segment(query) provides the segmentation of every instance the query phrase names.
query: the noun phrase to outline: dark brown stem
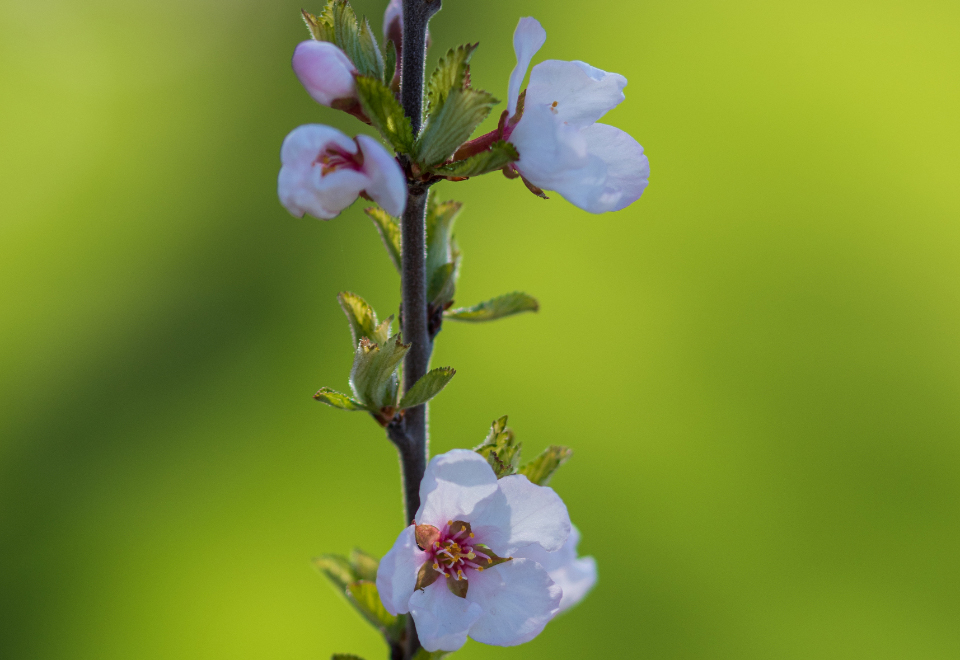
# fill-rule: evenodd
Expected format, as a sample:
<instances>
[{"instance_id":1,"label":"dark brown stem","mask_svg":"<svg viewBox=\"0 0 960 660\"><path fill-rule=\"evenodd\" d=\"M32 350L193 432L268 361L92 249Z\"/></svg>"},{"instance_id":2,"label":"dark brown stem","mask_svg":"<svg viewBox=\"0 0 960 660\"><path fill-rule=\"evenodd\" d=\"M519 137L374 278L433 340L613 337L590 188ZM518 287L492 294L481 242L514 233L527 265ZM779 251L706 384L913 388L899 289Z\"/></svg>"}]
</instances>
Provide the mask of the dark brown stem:
<instances>
[{"instance_id":1,"label":"dark brown stem","mask_svg":"<svg viewBox=\"0 0 960 660\"><path fill-rule=\"evenodd\" d=\"M412 180L408 182L408 199L401 221L401 328L404 342L412 344L404 360L403 371L403 390L407 392L428 370L432 344L428 328L426 273L426 233L425 222L427 190L422 181ZM430 18L440 9L441 0L403 0L403 27L401 55L400 98L405 115L410 119L415 135L419 133L421 126L425 66L427 26ZM388 435L397 447L401 463L405 504L404 523L409 525L420 506L419 489L425 470L428 452L427 407L422 405L407 410L388 427ZM411 615L408 619L405 660L411 660L420 647L414 622Z\"/></svg>"}]
</instances>

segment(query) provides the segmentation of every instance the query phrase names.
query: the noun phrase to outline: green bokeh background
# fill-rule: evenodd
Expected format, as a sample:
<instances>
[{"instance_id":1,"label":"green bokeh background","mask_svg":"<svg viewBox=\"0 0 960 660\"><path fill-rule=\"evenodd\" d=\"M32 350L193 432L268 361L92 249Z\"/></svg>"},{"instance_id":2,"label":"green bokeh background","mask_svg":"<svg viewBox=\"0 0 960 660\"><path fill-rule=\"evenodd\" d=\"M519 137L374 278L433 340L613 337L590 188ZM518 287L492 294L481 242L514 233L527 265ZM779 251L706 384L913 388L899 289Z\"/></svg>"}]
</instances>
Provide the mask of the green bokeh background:
<instances>
[{"instance_id":1,"label":"green bokeh background","mask_svg":"<svg viewBox=\"0 0 960 660\"><path fill-rule=\"evenodd\" d=\"M621 213L592 217L556 197L546 203L498 175L439 187L439 194L466 202L457 233L465 255L458 301L467 304L520 288L540 297L542 312L481 326L446 324L433 364L456 366L459 374L431 409L433 452L477 444L493 418L506 413L531 454L552 443L573 445L577 456L554 480L601 571L594 594L528 645L507 650L470 643L458 658L935 659L960 658L960 189L960 6L953 0L581 2L447 0L432 25L431 63L450 45L479 40L473 83L503 96L512 62L511 35L519 15L536 15L550 35L538 58L579 59L628 76L627 101L605 119L637 136L651 158L652 183L641 201ZM385 553L402 524L396 455L370 419L320 406L309 397L321 385L344 388L351 359L348 329L334 299L338 290L358 291L386 316L398 303L399 281L359 203L332 222L290 218L275 199L279 144L301 123L326 122L356 132L355 121L312 103L289 69L292 47L306 36L295 1L4 0L0 7L0 461L0 656L6 660L321 659L336 651L382 659L386 648L311 567L310 556L359 547ZM378 24L384 1L356 2Z\"/></svg>"}]
</instances>

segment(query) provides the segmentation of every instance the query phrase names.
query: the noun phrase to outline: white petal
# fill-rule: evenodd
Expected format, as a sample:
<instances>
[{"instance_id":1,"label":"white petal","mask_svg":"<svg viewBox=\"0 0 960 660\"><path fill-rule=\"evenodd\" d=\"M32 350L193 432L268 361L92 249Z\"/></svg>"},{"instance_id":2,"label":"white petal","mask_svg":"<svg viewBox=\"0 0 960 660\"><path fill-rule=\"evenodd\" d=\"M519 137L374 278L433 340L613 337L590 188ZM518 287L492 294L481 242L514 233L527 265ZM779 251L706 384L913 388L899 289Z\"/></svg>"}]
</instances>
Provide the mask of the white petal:
<instances>
[{"instance_id":1,"label":"white petal","mask_svg":"<svg viewBox=\"0 0 960 660\"><path fill-rule=\"evenodd\" d=\"M369 182L365 174L351 170L339 170L323 176L321 168L316 162L318 155L332 145L349 153L357 153L357 146L354 141L335 129L327 126L312 124L298 127L286 137L281 148L281 170L278 176L278 195L283 206L294 216L301 217L306 213L322 219L330 219L352 203Z\"/></svg>"},{"instance_id":2,"label":"white petal","mask_svg":"<svg viewBox=\"0 0 960 660\"><path fill-rule=\"evenodd\" d=\"M345 53L332 43L312 40L300 43L295 50L292 63L297 77L314 100L323 105L330 106L335 99L356 97L355 81L352 74L357 70Z\"/></svg>"},{"instance_id":3,"label":"white petal","mask_svg":"<svg viewBox=\"0 0 960 660\"><path fill-rule=\"evenodd\" d=\"M478 539L492 548L501 556L510 555L518 549L533 543L538 543L548 551L560 550L570 533L571 525L565 504L551 488L534 485L524 475L512 475L498 480L499 493L487 502L478 516L471 521L472 527Z\"/></svg>"},{"instance_id":4,"label":"white petal","mask_svg":"<svg viewBox=\"0 0 960 660\"><path fill-rule=\"evenodd\" d=\"M371 181L365 191L385 210L392 216L399 217L403 213L407 198L407 185L402 169L393 156L377 140L365 135L360 135L356 138L364 157L363 171Z\"/></svg>"},{"instance_id":5,"label":"white petal","mask_svg":"<svg viewBox=\"0 0 960 660\"><path fill-rule=\"evenodd\" d=\"M524 78L534 55L544 45L546 38L546 32L539 22L531 17L520 18L514 34L513 40L517 63L510 76L508 88L508 117L512 117L516 109L519 95Z\"/></svg>"},{"instance_id":6,"label":"white petal","mask_svg":"<svg viewBox=\"0 0 960 660\"><path fill-rule=\"evenodd\" d=\"M470 637L478 642L501 646L513 646L529 641L539 634L557 612L561 598L561 590L550 578L545 569L530 559L515 559L470 577L466 600L474 602L482 608L483 614L470 629Z\"/></svg>"},{"instance_id":7,"label":"white petal","mask_svg":"<svg viewBox=\"0 0 960 660\"><path fill-rule=\"evenodd\" d=\"M583 168L589 164L587 145L579 129L563 122L546 105L536 105L525 109L523 117L516 126L510 137L510 142L517 148L520 157L515 166L529 181L542 188L552 189L555 180L559 177L563 177L568 170Z\"/></svg>"},{"instance_id":8,"label":"white petal","mask_svg":"<svg viewBox=\"0 0 960 660\"><path fill-rule=\"evenodd\" d=\"M563 593L560 605L560 613L580 602L593 587L597 580L597 572L596 563L593 557L578 558L576 549L580 538L579 530L574 526L564 546L556 552L547 552L538 544L532 544L514 552L514 558L528 558L540 564L549 574L552 580L561 588Z\"/></svg>"},{"instance_id":9,"label":"white petal","mask_svg":"<svg viewBox=\"0 0 960 660\"><path fill-rule=\"evenodd\" d=\"M421 645L428 651L456 651L465 644L468 632L483 612L480 606L469 600L456 596L449 591L445 581L441 579L422 590L416 591L410 600L410 611L415 621Z\"/></svg>"},{"instance_id":10,"label":"white petal","mask_svg":"<svg viewBox=\"0 0 960 660\"><path fill-rule=\"evenodd\" d=\"M377 590L385 608L393 615L408 613L409 603L415 588L418 573L427 556L416 544L415 528L412 524L401 532L392 548L382 559L378 567L376 582Z\"/></svg>"},{"instance_id":11,"label":"white petal","mask_svg":"<svg viewBox=\"0 0 960 660\"><path fill-rule=\"evenodd\" d=\"M498 492L498 480L485 458L470 450L456 449L434 457L428 465L420 487L421 505L416 516L416 521L420 524L428 524L441 527L449 520L469 520L474 511L483 500Z\"/></svg>"},{"instance_id":12,"label":"white petal","mask_svg":"<svg viewBox=\"0 0 960 660\"><path fill-rule=\"evenodd\" d=\"M548 60L537 64L531 72L524 106L545 105L552 107L562 121L579 128L593 124L607 112L624 100L623 90L628 80L622 75L606 72L579 61Z\"/></svg>"},{"instance_id":13,"label":"white petal","mask_svg":"<svg viewBox=\"0 0 960 660\"><path fill-rule=\"evenodd\" d=\"M586 141L590 162L586 167L578 170L570 170L555 178L546 187L556 191L576 206L592 213L600 213L620 210L638 200L648 184L649 163L641 145L624 131L608 125L596 124L582 130L581 134Z\"/></svg>"}]
</instances>

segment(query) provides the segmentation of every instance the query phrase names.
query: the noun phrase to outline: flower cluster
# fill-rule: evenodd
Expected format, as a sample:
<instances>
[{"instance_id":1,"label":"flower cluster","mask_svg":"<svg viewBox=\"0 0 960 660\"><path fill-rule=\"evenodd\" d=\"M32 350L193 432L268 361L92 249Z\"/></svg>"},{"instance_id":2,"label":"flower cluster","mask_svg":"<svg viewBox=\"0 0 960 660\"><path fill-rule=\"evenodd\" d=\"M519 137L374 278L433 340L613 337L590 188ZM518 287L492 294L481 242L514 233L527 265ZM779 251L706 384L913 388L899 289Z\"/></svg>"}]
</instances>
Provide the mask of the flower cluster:
<instances>
[{"instance_id":1,"label":"flower cluster","mask_svg":"<svg viewBox=\"0 0 960 660\"><path fill-rule=\"evenodd\" d=\"M450 89L429 90L435 117L428 117L422 135L413 135L394 98L399 84L397 60L404 25L400 0L392 0L385 13L383 30L386 47L380 50L365 21L358 24L343 0L334 0L319 17L304 13L314 38L299 44L293 54L293 69L308 94L320 104L347 112L377 128L404 161L399 160L374 140L360 136L352 140L333 128L315 125L295 129L283 143L278 190L281 203L297 218L306 213L325 220L336 216L360 195L377 202L392 216L403 214L407 181L427 185L441 179L458 181L499 169L509 178L519 178L534 193L545 198L544 190L554 190L575 205L593 214L621 210L640 198L649 181L649 162L640 144L626 132L597 120L624 100L625 78L578 61L545 60L532 68L527 89L521 89L530 64L546 40L546 32L536 18L521 18L513 36L517 63L507 82L507 107L495 132L464 142L496 101L484 92L469 89L468 61L474 46L451 50L441 62L438 80L450 82ZM459 94L454 111L441 112L446 97Z\"/></svg>"},{"instance_id":2,"label":"flower cluster","mask_svg":"<svg viewBox=\"0 0 960 660\"><path fill-rule=\"evenodd\" d=\"M454 450L431 459L420 487L421 504L415 523L404 529L388 554L380 562L376 582L383 604L392 614L412 614L422 645L429 651L457 651L469 638L488 644L512 647L536 637L556 614L580 601L597 579L593 558L576 559L577 534L572 528L565 505L552 488L535 485L520 473L499 479L485 458L470 450Z\"/></svg>"}]
</instances>

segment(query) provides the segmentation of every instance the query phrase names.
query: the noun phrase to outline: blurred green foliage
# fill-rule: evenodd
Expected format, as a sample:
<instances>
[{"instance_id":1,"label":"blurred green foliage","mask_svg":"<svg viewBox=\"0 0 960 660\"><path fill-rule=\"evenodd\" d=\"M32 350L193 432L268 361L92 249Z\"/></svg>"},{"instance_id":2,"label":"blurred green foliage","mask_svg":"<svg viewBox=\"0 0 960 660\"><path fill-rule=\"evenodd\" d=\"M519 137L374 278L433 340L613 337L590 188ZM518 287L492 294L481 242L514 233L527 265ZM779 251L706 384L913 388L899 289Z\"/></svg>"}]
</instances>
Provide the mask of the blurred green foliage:
<instances>
[{"instance_id":1,"label":"blurred green foliage","mask_svg":"<svg viewBox=\"0 0 960 660\"><path fill-rule=\"evenodd\" d=\"M960 405L960 5L944 0L581 2L447 2L432 24L431 62L453 45L479 40L472 85L502 98L513 61L510 38L519 15L536 15L550 35L538 58L579 59L628 76L627 101L606 120L636 135L651 157L652 183L640 202L622 213L593 217L556 198L546 202L497 175L439 187L440 195L465 201L457 235L465 256L457 299L466 304L518 289L537 296L542 310L491 324L445 324L434 361L460 373L432 405L432 450L475 446L504 413L532 456L550 444L571 445L577 454L551 484L564 496L602 576L594 594L529 645L509 650L469 644L457 658L940 659L960 657ZM274 196L280 140L298 124L323 121L355 132L354 120L312 103L289 68L293 46L308 37L295 2L5 0L0 6L0 570L0 657L11 660L328 658L335 651L384 658L379 638L311 568L311 556L359 547L382 555L402 526L397 458L380 429L365 416L343 414L310 399L321 384L345 388L351 361L350 334L334 295L355 290L386 316L398 303L399 279L360 203L332 222L289 218ZM357 1L378 29L383 2Z\"/></svg>"}]
</instances>

